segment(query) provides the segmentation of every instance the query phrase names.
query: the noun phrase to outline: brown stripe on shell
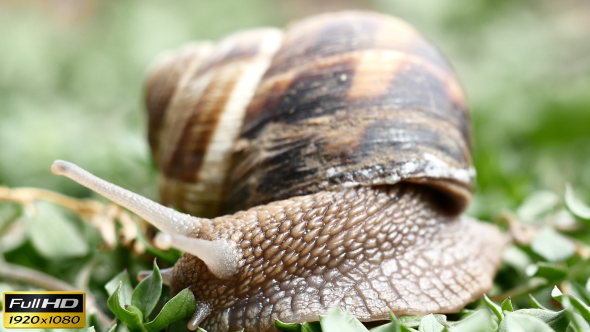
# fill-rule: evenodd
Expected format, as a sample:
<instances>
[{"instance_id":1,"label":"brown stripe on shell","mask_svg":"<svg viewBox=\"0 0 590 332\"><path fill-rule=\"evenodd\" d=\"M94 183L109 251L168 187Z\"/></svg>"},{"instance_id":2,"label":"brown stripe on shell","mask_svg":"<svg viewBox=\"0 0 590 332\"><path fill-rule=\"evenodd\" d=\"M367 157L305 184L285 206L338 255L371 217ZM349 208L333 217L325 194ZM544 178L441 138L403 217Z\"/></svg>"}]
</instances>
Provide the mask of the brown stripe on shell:
<instances>
[{"instance_id":1,"label":"brown stripe on shell","mask_svg":"<svg viewBox=\"0 0 590 332\"><path fill-rule=\"evenodd\" d=\"M213 65L211 71L215 72L212 76L211 80L205 89L202 96L194 106L190 108L191 115L180 130L181 134L179 141L175 145L174 153L163 170L165 176L173 177L185 182L196 182L203 160L212 136L217 127L220 116L238 80L245 70L242 66L229 63L218 67Z\"/></svg>"},{"instance_id":2,"label":"brown stripe on shell","mask_svg":"<svg viewBox=\"0 0 590 332\"><path fill-rule=\"evenodd\" d=\"M354 78L347 97L350 100L360 98L377 98L387 93L389 85L395 76L401 64L405 61L406 55L402 53L384 52L373 51L375 52L364 52L355 69Z\"/></svg>"},{"instance_id":3,"label":"brown stripe on shell","mask_svg":"<svg viewBox=\"0 0 590 332\"><path fill-rule=\"evenodd\" d=\"M159 143L161 140L159 136L164 123L165 113L177 88L189 73L202 62L205 57L208 56L212 49L212 43L201 42L187 46L177 52L165 54L160 57L153 66L146 81L145 103L148 114L148 141L155 156L159 155Z\"/></svg>"},{"instance_id":4,"label":"brown stripe on shell","mask_svg":"<svg viewBox=\"0 0 590 332\"><path fill-rule=\"evenodd\" d=\"M390 184L407 181L430 184L440 180L435 187L449 195L456 203L448 209L455 214L467 204L474 174L470 156L470 138L468 110L455 76L437 51L404 22L377 14L350 12L333 15L322 15L296 23L286 32L285 41L263 79L249 107L242 132L241 149L235 153L225 213L293 196L345 187Z\"/></svg>"},{"instance_id":5,"label":"brown stripe on shell","mask_svg":"<svg viewBox=\"0 0 590 332\"><path fill-rule=\"evenodd\" d=\"M348 96L350 100L359 99L364 99L386 95L391 87L391 83L401 69L411 66L417 68L416 71L424 72L431 80L444 87L446 97L454 104L454 108L467 114L469 113L467 103L461 87L453 73L447 70L448 68L438 66L427 60L421 57L397 51L383 50L373 50L370 52L364 52L357 67L355 69L355 79ZM415 81L421 80L421 77L416 77Z\"/></svg>"},{"instance_id":6,"label":"brown stripe on shell","mask_svg":"<svg viewBox=\"0 0 590 332\"><path fill-rule=\"evenodd\" d=\"M434 119L438 121L448 121L461 130L464 142L470 142L470 123L467 105L455 76L425 60L411 55L405 55L394 52L377 50L364 57L356 68L355 77L355 83L358 76L362 76L362 82L352 86L349 95L349 109L357 109L374 110L378 108L384 110L391 110L408 109L427 112ZM463 157L467 163L471 163L469 153L470 143L464 152Z\"/></svg>"},{"instance_id":7,"label":"brown stripe on shell","mask_svg":"<svg viewBox=\"0 0 590 332\"><path fill-rule=\"evenodd\" d=\"M157 160L161 170L160 196L163 204L176 207L191 214L202 216L217 216L217 207L221 198L228 160L236 137L238 136L245 110L259 80L270 63L270 59L280 44L281 32L271 28L246 31L230 36L219 43L207 59L191 73L189 79L182 89L177 89L165 118L161 138L167 145Z\"/></svg>"}]
</instances>

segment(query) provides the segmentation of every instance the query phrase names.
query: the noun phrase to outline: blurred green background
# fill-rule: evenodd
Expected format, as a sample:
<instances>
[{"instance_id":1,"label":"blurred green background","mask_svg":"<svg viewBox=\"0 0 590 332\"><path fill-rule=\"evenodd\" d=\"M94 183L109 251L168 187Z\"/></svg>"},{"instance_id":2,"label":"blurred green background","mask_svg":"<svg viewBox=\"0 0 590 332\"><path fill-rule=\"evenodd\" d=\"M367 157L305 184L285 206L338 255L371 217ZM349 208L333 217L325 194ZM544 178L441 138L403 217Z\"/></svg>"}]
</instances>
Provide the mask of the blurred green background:
<instances>
[{"instance_id":1,"label":"blurred green background","mask_svg":"<svg viewBox=\"0 0 590 332\"><path fill-rule=\"evenodd\" d=\"M70 181L50 175L49 167L54 159L70 160L111 181L150 197L156 197L156 172L152 169L147 145L142 91L146 70L158 54L194 40L216 40L236 30L266 25L283 27L290 21L313 13L348 8L370 9L398 16L412 24L439 47L457 70L472 108L475 146L474 158L478 173L477 197L471 213L488 218L504 208L513 208L534 190L547 189L560 193L568 181L581 191L590 187L590 2L581 0L556 1L436 0L403 1L221 0L120 1L90 0L2 1L0 8L0 184L11 186L34 186L78 196L90 195L88 191Z\"/></svg>"},{"instance_id":2,"label":"blurred green background","mask_svg":"<svg viewBox=\"0 0 590 332\"><path fill-rule=\"evenodd\" d=\"M570 182L584 201L590 200L590 2L583 0L416 0L412 1L228 0L205 1L201 0L0 0L0 185L12 187L39 187L78 197L94 197L88 190L65 178L51 175L49 168L54 159L63 159L74 162L103 178L151 198L157 198L157 173L150 158L146 137L146 117L143 107L143 83L147 69L158 54L194 40L216 40L237 30L261 26L283 27L291 21L314 13L349 8L374 10L400 17L414 26L439 47L456 69L471 106L474 129L474 160L478 173L476 195L469 214L492 220L504 211L516 209L526 197L540 190L550 190L562 198L566 182ZM74 259L48 257L35 251L25 239L5 254L7 259L42 270L72 282L94 255L100 242L95 231L79 221L73 230L83 234L89 243L88 249L64 256L82 257ZM124 267L131 268L132 258L120 250L113 253L101 253L109 263L103 272L94 274L96 287Z\"/></svg>"}]
</instances>

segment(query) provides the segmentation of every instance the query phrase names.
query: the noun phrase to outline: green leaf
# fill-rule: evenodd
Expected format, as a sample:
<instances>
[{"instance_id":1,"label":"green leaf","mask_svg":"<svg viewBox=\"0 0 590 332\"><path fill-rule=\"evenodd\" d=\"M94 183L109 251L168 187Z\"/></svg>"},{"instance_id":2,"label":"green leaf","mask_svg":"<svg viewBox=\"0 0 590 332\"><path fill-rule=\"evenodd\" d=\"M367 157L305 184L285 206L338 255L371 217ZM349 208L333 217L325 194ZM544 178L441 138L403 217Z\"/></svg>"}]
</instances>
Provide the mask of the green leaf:
<instances>
[{"instance_id":1,"label":"green leaf","mask_svg":"<svg viewBox=\"0 0 590 332\"><path fill-rule=\"evenodd\" d=\"M531 307L534 308L538 309L549 310L543 306L539 301L530 294L529 295L529 299Z\"/></svg>"},{"instance_id":2,"label":"green leaf","mask_svg":"<svg viewBox=\"0 0 590 332\"><path fill-rule=\"evenodd\" d=\"M101 332L106 332L108 329L108 327L103 326L98 317L98 313L93 313L91 314L87 314L87 321L85 325L94 327L96 331Z\"/></svg>"},{"instance_id":3,"label":"green leaf","mask_svg":"<svg viewBox=\"0 0 590 332\"><path fill-rule=\"evenodd\" d=\"M144 320L143 318L142 311L138 308L132 305L129 305L124 307L126 311L136 314L139 316L142 323L143 325Z\"/></svg>"},{"instance_id":4,"label":"green leaf","mask_svg":"<svg viewBox=\"0 0 590 332\"><path fill-rule=\"evenodd\" d=\"M557 286L554 286L553 290L551 291L551 295L554 299L560 303L562 303L563 298L563 294L562 293Z\"/></svg>"},{"instance_id":5,"label":"green leaf","mask_svg":"<svg viewBox=\"0 0 590 332\"><path fill-rule=\"evenodd\" d=\"M484 300L487 305L497 318L499 323L500 322L503 320L504 316L503 311L502 313L502 308L491 300L492 299L489 299L487 295L484 295Z\"/></svg>"},{"instance_id":6,"label":"green leaf","mask_svg":"<svg viewBox=\"0 0 590 332\"><path fill-rule=\"evenodd\" d=\"M586 322L590 322L590 308L579 299L575 296L564 294L555 286L551 294L554 299L561 303L565 309L574 314L578 314L574 312L573 313L573 309L577 310L582 317Z\"/></svg>"},{"instance_id":7,"label":"green leaf","mask_svg":"<svg viewBox=\"0 0 590 332\"><path fill-rule=\"evenodd\" d=\"M372 332L408 332L417 331L415 330L405 326L399 322L397 318L394 316L392 312L390 312L389 315L391 322L374 328L369 331Z\"/></svg>"},{"instance_id":8,"label":"green leaf","mask_svg":"<svg viewBox=\"0 0 590 332\"><path fill-rule=\"evenodd\" d=\"M519 272L524 274L527 267L533 263L529 255L522 249L515 245L510 245L505 248L503 252L502 259L503 263L507 264L507 265L511 266Z\"/></svg>"},{"instance_id":9,"label":"green leaf","mask_svg":"<svg viewBox=\"0 0 590 332\"><path fill-rule=\"evenodd\" d=\"M563 304L565 308L570 305L578 311L586 321L590 322L590 309L586 304L576 297L572 295L562 293L556 285L551 292L551 296L557 301Z\"/></svg>"},{"instance_id":10,"label":"green leaf","mask_svg":"<svg viewBox=\"0 0 590 332\"><path fill-rule=\"evenodd\" d=\"M0 235L2 235L9 230L11 225L12 225L23 215L24 209L22 205L13 203L11 204L0 204ZM3 246L3 250L8 251L4 244Z\"/></svg>"},{"instance_id":11,"label":"green leaf","mask_svg":"<svg viewBox=\"0 0 590 332\"><path fill-rule=\"evenodd\" d=\"M405 315L397 317L397 319L401 324L406 326L409 327L419 327L421 321L424 316L414 316Z\"/></svg>"},{"instance_id":12,"label":"green leaf","mask_svg":"<svg viewBox=\"0 0 590 332\"><path fill-rule=\"evenodd\" d=\"M307 322L302 324L301 327L301 332L322 332L322 327L319 321L315 321L317 322Z\"/></svg>"},{"instance_id":13,"label":"green leaf","mask_svg":"<svg viewBox=\"0 0 590 332\"><path fill-rule=\"evenodd\" d=\"M156 332L161 330L170 324L182 319L188 318L192 316L196 309L196 302L193 293L187 288L178 293L178 294L166 303L156 318L151 322L145 325L145 328L150 332Z\"/></svg>"},{"instance_id":14,"label":"green leaf","mask_svg":"<svg viewBox=\"0 0 590 332\"><path fill-rule=\"evenodd\" d=\"M456 332L483 332L490 331L495 324L490 314L487 310L478 310L473 314L455 324L451 331Z\"/></svg>"},{"instance_id":15,"label":"green leaf","mask_svg":"<svg viewBox=\"0 0 590 332\"><path fill-rule=\"evenodd\" d=\"M514 312L518 314L533 316L541 320L551 327L554 331L565 331L569 323L567 316L566 310L562 310L558 312L548 310L538 309L521 309Z\"/></svg>"},{"instance_id":16,"label":"green leaf","mask_svg":"<svg viewBox=\"0 0 590 332\"><path fill-rule=\"evenodd\" d=\"M506 315L504 319L500 324L498 331L501 332L555 332L551 327L541 320L533 316L520 314L514 312Z\"/></svg>"},{"instance_id":17,"label":"green leaf","mask_svg":"<svg viewBox=\"0 0 590 332\"><path fill-rule=\"evenodd\" d=\"M539 232L531 244L531 249L536 253L548 261L553 262L558 262L563 261L575 254L576 247L574 243L568 238L560 234L551 227L545 227L539 231Z\"/></svg>"},{"instance_id":18,"label":"green leaf","mask_svg":"<svg viewBox=\"0 0 590 332\"><path fill-rule=\"evenodd\" d=\"M503 312L507 311L509 312L513 312L514 310L510 298L506 298L501 304L501 308Z\"/></svg>"},{"instance_id":19,"label":"green leaf","mask_svg":"<svg viewBox=\"0 0 590 332\"><path fill-rule=\"evenodd\" d=\"M569 183L567 185L566 183L565 198L566 204L568 208L573 214L582 219L590 220L590 207L582 202L581 200L576 197L574 192L572 188Z\"/></svg>"},{"instance_id":20,"label":"green leaf","mask_svg":"<svg viewBox=\"0 0 590 332\"><path fill-rule=\"evenodd\" d=\"M131 300L131 304L141 310L145 319L147 319L157 304L161 295L162 287L162 278L158 267L154 259L153 266L153 273L147 277L138 284L133 293Z\"/></svg>"},{"instance_id":21,"label":"green leaf","mask_svg":"<svg viewBox=\"0 0 590 332\"><path fill-rule=\"evenodd\" d=\"M381 325L376 327L369 330L371 332L400 332L402 331L399 322L395 321L392 321L392 322Z\"/></svg>"},{"instance_id":22,"label":"green leaf","mask_svg":"<svg viewBox=\"0 0 590 332\"><path fill-rule=\"evenodd\" d=\"M407 327L403 325L401 325L401 331L404 332L419 332L418 330L408 327Z\"/></svg>"},{"instance_id":23,"label":"green leaf","mask_svg":"<svg viewBox=\"0 0 590 332\"><path fill-rule=\"evenodd\" d=\"M405 315L397 318L397 319L401 324L406 326L409 327L419 327L424 316L413 316ZM445 315L437 314L432 314L441 325L445 325L446 323L446 317Z\"/></svg>"},{"instance_id":24,"label":"green leaf","mask_svg":"<svg viewBox=\"0 0 590 332\"><path fill-rule=\"evenodd\" d=\"M320 317L320 321L321 327L323 332L359 332L368 331L366 327L359 321L348 312L346 311L342 311L339 307L335 307L329 311L327 315Z\"/></svg>"},{"instance_id":25,"label":"green leaf","mask_svg":"<svg viewBox=\"0 0 590 332\"><path fill-rule=\"evenodd\" d=\"M569 297L565 295L560 295L561 302L567 313L570 323L568 330L571 329L575 331L586 332L590 331L590 326L586 320L579 314L575 311L574 307L571 302Z\"/></svg>"},{"instance_id":26,"label":"green leaf","mask_svg":"<svg viewBox=\"0 0 590 332\"><path fill-rule=\"evenodd\" d=\"M420 323L419 330L419 332L441 332L444 330L444 326L439 323L432 313L423 317Z\"/></svg>"},{"instance_id":27,"label":"green leaf","mask_svg":"<svg viewBox=\"0 0 590 332\"><path fill-rule=\"evenodd\" d=\"M116 322L114 325L107 330L107 332L115 332L117 328L118 324Z\"/></svg>"},{"instance_id":28,"label":"green leaf","mask_svg":"<svg viewBox=\"0 0 590 332\"><path fill-rule=\"evenodd\" d=\"M408 327L400 323L396 317L394 316L392 312L390 312L389 315L391 322L375 328L370 330L372 332L417 332L416 330ZM419 320L418 323L419 325Z\"/></svg>"},{"instance_id":29,"label":"green leaf","mask_svg":"<svg viewBox=\"0 0 590 332\"><path fill-rule=\"evenodd\" d=\"M587 305L584 304L581 300L576 297L571 295L566 295L568 296L570 301L573 306L581 315L587 322L590 322L590 310Z\"/></svg>"},{"instance_id":30,"label":"green leaf","mask_svg":"<svg viewBox=\"0 0 590 332\"><path fill-rule=\"evenodd\" d=\"M590 303L590 294L589 294L587 289L583 286L577 282L571 280L570 285L572 286L573 290L573 295L576 295L580 297L584 302L585 303Z\"/></svg>"},{"instance_id":31,"label":"green leaf","mask_svg":"<svg viewBox=\"0 0 590 332\"><path fill-rule=\"evenodd\" d=\"M27 232L32 243L41 256L51 259L55 259L77 257L85 256L89 251L88 245L81 234L69 219L64 210L64 209L54 204L43 201L35 201L35 211L26 210L26 219Z\"/></svg>"},{"instance_id":32,"label":"green leaf","mask_svg":"<svg viewBox=\"0 0 590 332\"><path fill-rule=\"evenodd\" d=\"M553 263L538 262L534 265L530 265L527 269L527 275L530 277L543 277L549 281L553 281L562 279L566 277L568 273L568 270L564 268Z\"/></svg>"},{"instance_id":33,"label":"green leaf","mask_svg":"<svg viewBox=\"0 0 590 332\"><path fill-rule=\"evenodd\" d=\"M547 190L540 191L534 192L527 197L517 210L517 214L520 220L524 221L533 222L539 220L543 215L552 210L556 206L559 201L559 196L552 192Z\"/></svg>"},{"instance_id":34,"label":"green leaf","mask_svg":"<svg viewBox=\"0 0 590 332\"><path fill-rule=\"evenodd\" d=\"M121 284L121 293L120 298L121 296L122 303L127 305L131 304L131 300L133 292L133 290L129 276L126 270L113 277L105 286L104 286L110 297L115 292Z\"/></svg>"},{"instance_id":35,"label":"green leaf","mask_svg":"<svg viewBox=\"0 0 590 332\"><path fill-rule=\"evenodd\" d=\"M574 312L569 312L570 316L569 315L570 321L570 327L576 328L575 329L575 331L584 332L588 332L590 331L590 327L589 323L585 320L578 314Z\"/></svg>"},{"instance_id":36,"label":"green leaf","mask_svg":"<svg viewBox=\"0 0 590 332\"><path fill-rule=\"evenodd\" d=\"M462 319L469 317L469 316L474 314L478 312L479 310L468 309L464 308L458 314L461 320Z\"/></svg>"},{"instance_id":37,"label":"green leaf","mask_svg":"<svg viewBox=\"0 0 590 332\"><path fill-rule=\"evenodd\" d=\"M129 328L124 324L118 324L118 326L116 328L116 332L130 332Z\"/></svg>"},{"instance_id":38,"label":"green leaf","mask_svg":"<svg viewBox=\"0 0 590 332\"><path fill-rule=\"evenodd\" d=\"M293 323L284 323L278 320L275 320L275 326L279 331L288 332L301 332L301 324Z\"/></svg>"},{"instance_id":39,"label":"green leaf","mask_svg":"<svg viewBox=\"0 0 590 332\"><path fill-rule=\"evenodd\" d=\"M131 332L144 332L146 331L142 324L143 322L141 311L133 306L128 306L127 309L122 301L122 291L121 293L122 285L122 281L115 291L108 299L107 304L116 317L128 327Z\"/></svg>"}]
</instances>

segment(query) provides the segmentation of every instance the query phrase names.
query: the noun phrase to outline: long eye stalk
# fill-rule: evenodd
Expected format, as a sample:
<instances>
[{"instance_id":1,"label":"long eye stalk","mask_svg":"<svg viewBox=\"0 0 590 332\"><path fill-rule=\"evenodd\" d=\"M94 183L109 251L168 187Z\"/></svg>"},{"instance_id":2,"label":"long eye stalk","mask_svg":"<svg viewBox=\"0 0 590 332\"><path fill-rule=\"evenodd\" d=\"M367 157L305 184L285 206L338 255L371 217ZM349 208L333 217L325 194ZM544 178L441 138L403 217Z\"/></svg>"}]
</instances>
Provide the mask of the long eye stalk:
<instances>
[{"instance_id":1,"label":"long eye stalk","mask_svg":"<svg viewBox=\"0 0 590 332\"><path fill-rule=\"evenodd\" d=\"M199 228L211 224L211 220L199 218L178 212L132 192L110 183L95 176L76 165L65 161L58 160L53 163L51 169L53 174L63 175L100 194L137 214L165 233L170 234L171 246L198 257L206 264L211 273L220 278L229 278L237 273L237 252L234 246L227 242L218 240L212 241L189 237L186 235Z\"/></svg>"},{"instance_id":2,"label":"long eye stalk","mask_svg":"<svg viewBox=\"0 0 590 332\"><path fill-rule=\"evenodd\" d=\"M194 229L202 227L204 221L208 221L185 214L179 212L167 207L161 205L151 200L115 185L110 183L95 176L76 165L65 161L56 160L51 167L52 174L63 175L96 192L102 195L116 203L132 211L140 216L165 233L181 235L185 235L189 233Z\"/></svg>"}]
</instances>

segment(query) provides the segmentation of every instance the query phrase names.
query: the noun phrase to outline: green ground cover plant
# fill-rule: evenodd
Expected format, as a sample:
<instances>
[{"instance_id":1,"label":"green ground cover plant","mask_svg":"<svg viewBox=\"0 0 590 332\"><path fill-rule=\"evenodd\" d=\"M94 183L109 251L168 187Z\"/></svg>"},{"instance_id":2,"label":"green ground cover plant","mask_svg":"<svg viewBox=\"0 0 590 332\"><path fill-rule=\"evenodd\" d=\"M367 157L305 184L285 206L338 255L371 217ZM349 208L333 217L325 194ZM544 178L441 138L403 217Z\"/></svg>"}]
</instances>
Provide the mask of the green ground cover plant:
<instances>
[{"instance_id":1,"label":"green ground cover plant","mask_svg":"<svg viewBox=\"0 0 590 332\"><path fill-rule=\"evenodd\" d=\"M23 290L84 290L89 297L88 321L95 331L155 330L186 331L185 318L192 307L189 292L171 299L169 289L158 281L154 258L162 269L172 266L181 253L175 250L160 250L154 243L155 232L133 215L67 179L51 175L49 168L54 159L70 160L109 181L156 200L158 174L147 145L142 93L146 70L158 54L195 40L216 40L236 30L260 26L284 27L287 22L323 9L313 7L313 1L303 1L307 8L299 8L286 0L201 1L189 0L152 1L136 0L22 1L0 0L0 259L0 291ZM327 330L459 331L587 331L590 299L590 117L590 28L587 23L590 8L582 1L415 0L406 2L381 0L338 0L340 8L364 8L404 18L440 48L456 70L470 104L473 128L473 161L478 174L475 193L467 214L496 224L515 241L505 249L503 262L488 297L470 304L459 314L393 317L381 326L364 326L337 308L314 323L277 322L277 329L290 332ZM152 270L153 276L137 282L139 271ZM148 298L149 305L139 304L139 298Z\"/></svg>"}]
</instances>

